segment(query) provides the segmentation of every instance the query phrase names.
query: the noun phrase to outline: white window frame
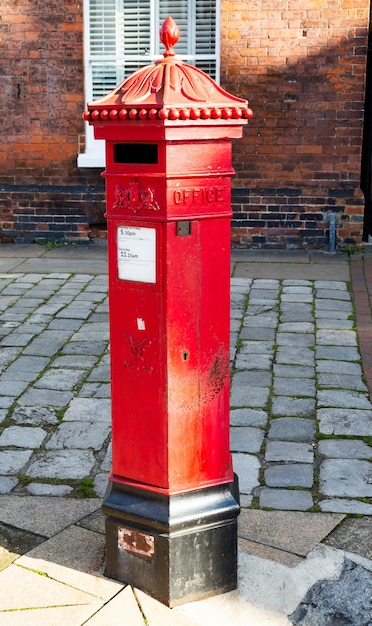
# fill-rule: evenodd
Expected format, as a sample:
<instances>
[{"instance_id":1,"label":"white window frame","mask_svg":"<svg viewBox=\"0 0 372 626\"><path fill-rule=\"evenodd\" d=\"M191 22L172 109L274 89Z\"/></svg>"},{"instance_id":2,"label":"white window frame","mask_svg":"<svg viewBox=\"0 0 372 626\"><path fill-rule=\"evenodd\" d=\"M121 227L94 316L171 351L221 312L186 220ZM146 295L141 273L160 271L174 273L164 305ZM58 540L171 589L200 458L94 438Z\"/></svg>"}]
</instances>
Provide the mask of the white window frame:
<instances>
[{"instance_id":1,"label":"white window frame","mask_svg":"<svg viewBox=\"0 0 372 626\"><path fill-rule=\"evenodd\" d=\"M77 155L77 166L81 168L103 168L105 165L105 140L94 140L93 127L85 122L85 152ZM93 98L92 89L92 63L96 58L91 57L90 52L90 31L89 8L89 0L84 0L83 8L84 22L83 20L84 34L84 89L86 102L90 102ZM204 60L208 60L208 56L216 62L216 73L215 80L219 83L220 71L220 24L221 0L216 0L216 55L203 55ZM143 65L150 63L161 56L155 54L156 40L152 35L149 54L137 57L131 57L131 60L138 60L143 61ZM152 28L152 32L159 32L155 7L156 0L150 0L150 16L151 24L155 24L155 28ZM183 60L192 64L195 57L192 55L180 55ZM194 32L192 28L192 22L189 23L190 32Z\"/></svg>"}]
</instances>

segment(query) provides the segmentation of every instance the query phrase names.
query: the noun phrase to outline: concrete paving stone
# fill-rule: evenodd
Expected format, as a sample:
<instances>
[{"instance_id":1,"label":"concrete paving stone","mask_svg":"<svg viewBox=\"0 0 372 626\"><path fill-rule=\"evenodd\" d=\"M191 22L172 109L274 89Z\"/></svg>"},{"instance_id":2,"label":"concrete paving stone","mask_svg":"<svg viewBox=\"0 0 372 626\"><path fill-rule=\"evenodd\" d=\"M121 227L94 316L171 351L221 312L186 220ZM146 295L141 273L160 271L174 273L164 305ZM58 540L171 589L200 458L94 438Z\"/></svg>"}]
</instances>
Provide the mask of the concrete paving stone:
<instances>
[{"instance_id":1,"label":"concrete paving stone","mask_svg":"<svg viewBox=\"0 0 372 626\"><path fill-rule=\"evenodd\" d=\"M107 447L106 453L100 467L102 471L106 472L106 473L110 471L111 470L112 460L112 442L110 441Z\"/></svg>"},{"instance_id":2,"label":"concrete paving stone","mask_svg":"<svg viewBox=\"0 0 372 626\"><path fill-rule=\"evenodd\" d=\"M268 434L268 438L272 440L287 441L293 441L312 442L315 436L315 422L312 420L304 418L288 417L276 418L270 421L270 428Z\"/></svg>"},{"instance_id":3,"label":"concrete paving stone","mask_svg":"<svg viewBox=\"0 0 372 626\"><path fill-rule=\"evenodd\" d=\"M6 408L6 409L10 408L14 401L14 397L4 396L0 396L0 409Z\"/></svg>"},{"instance_id":4,"label":"concrete paving stone","mask_svg":"<svg viewBox=\"0 0 372 626\"><path fill-rule=\"evenodd\" d=\"M0 495L2 495L10 493L14 487L18 484L18 480L14 477L0 476Z\"/></svg>"},{"instance_id":5,"label":"concrete paving stone","mask_svg":"<svg viewBox=\"0 0 372 626\"><path fill-rule=\"evenodd\" d=\"M80 356L66 355L58 357L49 364L51 368L87 370L91 369L96 364L98 360L98 356L90 356L86 355Z\"/></svg>"},{"instance_id":6,"label":"concrete paving stone","mask_svg":"<svg viewBox=\"0 0 372 626\"><path fill-rule=\"evenodd\" d=\"M50 439L46 444L45 448L49 450L56 449L86 449L90 448L95 450L99 450L110 433L110 424L103 422L74 422L70 421L61 423ZM0 438L0 446L1 444L1 436Z\"/></svg>"},{"instance_id":7,"label":"concrete paving stone","mask_svg":"<svg viewBox=\"0 0 372 626\"><path fill-rule=\"evenodd\" d=\"M273 390L275 395L279 395L303 397L315 397L315 380L308 378L301 378L287 377L289 378L275 376Z\"/></svg>"},{"instance_id":8,"label":"concrete paving stone","mask_svg":"<svg viewBox=\"0 0 372 626\"><path fill-rule=\"evenodd\" d=\"M282 364L274 364L273 369L274 377L293 378L301 377L302 379L307 378L313 379L315 376L315 367L313 366L300 365Z\"/></svg>"},{"instance_id":9,"label":"concrete paving stone","mask_svg":"<svg viewBox=\"0 0 372 626\"><path fill-rule=\"evenodd\" d=\"M279 280L275 279L263 278L257 278L259 279L254 279L253 284L254 287L258 289L259 288L265 289L268 288L279 287L280 283Z\"/></svg>"},{"instance_id":10,"label":"concrete paving stone","mask_svg":"<svg viewBox=\"0 0 372 626\"><path fill-rule=\"evenodd\" d=\"M15 360L19 354L21 350L19 347L6 347L0 351L0 368L2 368L8 366L11 362Z\"/></svg>"},{"instance_id":11,"label":"concrete paving stone","mask_svg":"<svg viewBox=\"0 0 372 626\"><path fill-rule=\"evenodd\" d=\"M315 315L317 326L318 322L325 318L326 319L330 318L336 320L338 319L343 320L349 320L352 316L352 312L339 310L325 309L320 309L316 308Z\"/></svg>"},{"instance_id":12,"label":"concrete paving stone","mask_svg":"<svg viewBox=\"0 0 372 626\"><path fill-rule=\"evenodd\" d=\"M305 463L313 463L314 457L313 446L307 443L303 443L280 441L269 441L266 446L265 459L270 462L283 461Z\"/></svg>"},{"instance_id":13,"label":"concrete paving stone","mask_svg":"<svg viewBox=\"0 0 372 626\"><path fill-rule=\"evenodd\" d=\"M109 317L108 313L103 313L97 312L96 308L96 312L92 313L91 317L89 319L89 323L102 323L109 324Z\"/></svg>"},{"instance_id":14,"label":"concrete paving stone","mask_svg":"<svg viewBox=\"0 0 372 626\"><path fill-rule=\"evenodd\" d=\"M11 310L8 311L2 314L2 320L4 321L17 322L21 322L25 321L29 314L27 310L23 310L22 314L18 312L14 312Z\"/></svg>"},{"instance_id":15,"label":"concrete paving stone","mask_svg":"<svg viewBox=\"0 0 372 626\"><path fill-rule=\"evenodd\" d=\"M310 291L310 293L282 293L281 297L281 301L283 302L308 303L312 303L313 301L313 295Z\"/></svg>"},{"instance_id":16,"label":"concrete paving stone","mask_svg":"<svg viewBox=\"0 0 372 626\"><path fill-rule=\"evenodd\" d=\"M109 480L109 474L107 473L100 473L95 475L94 480L94 489L97 495L98 496L103 498L106 492Z\"/></svg>"},{"instance_id":17,"label":"concrete paving stone","mask_svg":"<svg viewBox=\"0 0 372 626\"><path fill-rule=\"evenodd\" d=\"M313 484L313 468L307 464L295 463L297 464L289 464L274 466L265 469L265 482L268 487L277 487L281 488L292 487L296 487L311 488Z\"/></svg>"},{"instance_id":18,"label":"concrete paving stone","mask_svg":"<svg viewBox=\"0 0 372 626\"><path fill-rule=\"evenodd\" d=\"M261 559L268 560L278 563L285 567L290 568L298 566L301 562L302 558L296 555L279 550L238 537L238 552L244 552L249 555L255 556Z\"/></svg>"},{"instance_id":19,"label":"concrete paving stone","mask_svg":"<svg viewBox=\"0 0 372 626\"><path fill-rule=\"evenodd\" d=\"M232 380L234 385L239 386L245 385L249 386L251 385L255 387L267 387L271 385L272 376L271 372L245 371L239 371L234 374Z\"/></svg>"},{"instance_id":20,"label":"concrete paving stone","mask_svg":"<svg viewBox=\"0 0 372 626\"><path fill-rule=\"evenodd\" d=\"M328 498L330 499L325 498L319 502L320 509L325 513L338 513L338 512L346 514L357 515L372 515L372 505L356 499ZM356 551L359 553L359 550Z\"/></svg>"},{"instance_id":21,"label":"concrete paving stone","mask_svg":"<svg viewBox=\"0 0 372 626\"><path fill-rule=\"evenodd\" d=\"M285 364L314 366L314 351L309 348L303 347L298 348L290 346L279 346L276 356L276 363Z\"/></svg>"},{"instance_id":22,"label":"concrete paving stone","mask_svg":"<svg viewBox=\"0 0 372 626\"><path fill-rule=\"evenodd\" d=\"M235 333L236 333L240 330L240 326L241 324L240 320L235 319L231 319L230 324L230 332Z\"/></svg>"},{"instance_id":23,"label":"concrete paving stone","mask_svg":"<svg viewBox=\"0 0 372 626\"><path fill-rule=\"evenodd\" d=\"M98 602L97 598L80 590L56 581L35 571L13 564L0 573L1 598L0 603L0 610L1 620L4 626L12 624L56 624L55 620L46 622L32 621L35 617L40 621L40 615L33 615L38 608L47 609L46 620L52 620L52 607L63 607L64 611L69 607L75 609L72 613L76 615L77 605L82 605L83 611L78 611L78 615L86 619L102 606L102 601ZM12 617L19 618L18 611L21 611L23 621L14 621ZM66 623L67 612L59 616L66 615L62 623Z\"/></svg>"},{"instance_id":24,"label":"concrete paving stone","mask_svg":"<svg viewBox=\"0 0 372 626\"><path fill-rule=\"evenodd\" d=\"M64 342L68 340L71 336L72 335L72 331L55 330L51 330L48 328L43 331L42 335L43 339L48 340L48 341L53 340L51 341L58 339Z\"/></svg>"},{"instance_id":25,"label":"concrete paving stone","mask_svg":"<svg viewBox=\"0 0 372 626\"><path fill-rule=\"evenodd\" d=\"M269 305L265 305L261 304L261 305L255 304L257 305L252 305L247 308L245 315L246 317L251 316L260 316L269 317L278 315L279 308L277 304L275 306Z\"/></svg>"},{"instance_id":26,"label":"concrete paving stone","mask_svg":"<svg viewBox=\"0 0 372 626\"><path fill-rule=\"evenodd\" d=\"M37 308L39 309L43 303L44 302L44 298L37 298L31 297L31 294L27 293L17 301L17 308L28 308L33 310Z\"/></svg>"},{"instance_id":27,"label":"concrete paving stone","mask_svg":"<svg viewBox=\"0 0 372 626\"><path fill-rule=\"evenodd\" d=\"M318 388L343 389L348 389L356 391L362 391L366 392L368 391L367 387L363 381L359 376L356 376L344 374L334 374L327 373L323 374L318 374L317 380Z\"/></svg>"},{"instance_id":28,"label":"concrete paving stone","mask_svg":"<svg viewBox=\"0 0 372 626\"><path fill-rule=\"evenodd\" d=\"M274 395L272 401L272 407L271 411L273 415L282 416L287 416L300 417L311 416L315 410L315 400L312 398L295 398L288 396L278 396Z\"/></svg>"},{"instance_id":29,"label":"concrete paving stone","mask_svg":"<svg viewBox=\"0 0 372 626\"><path fill-rule=\"evenodd\" d=\"M104 340L108 342L109 340L109 331L108 326L105 331L93 332L83 331L81 330L73 335L70 340L72 342L82 342L91 341L96 342Z\"/></svg>"},{"instance_id":30,"label":"concrete paving stone","mask_svg":"<svg viewBox=\"0 0 372 626\"><path fill-rule=\"evenodd\" d=\"M5 395L9 396L16 397L23 393L30 383L28 381L0 380L0 395Z\"/></svg>"},{"instance_id":31,"label":"concrete paving stone","mask_svg":"<svg viewBox=\"0 0 372 626\"><path fill-rule=\"evenodd\" d=\"M323 317L325 318L317 318L317 329L329 329L350 330L354 328L354 321L346 319L334 319Z\"/></svg>"},{"instance_id":32,"label":"concrete paving stone","mask_svg":"<svg viewBox=\"0 0 372 626\"><path fill-rule=\"evenodd\" d=\"M40 389L32 388L24 393L18 400L18 405L39 406L46 406L58 408L64 407L70 402L73 397L73 393L66 391L59 391L52 389Z\"/></svg>"},{"instance_id":33,"label":"concrete paving stone","mask_svg":"<svg viewBox=\"0 0 372 626\"><path fill-rule=\"evenodd\" d=\"M245 354L253 356L271 355L273 354L274 340L244 340L241 345L239 350L240 354Z\"/></svg>"},{"instance_id":34,"label":"concrete paving stone","mask_svg":"<svg viewBox=\"0 0 372 626\"><path fill-rule=\"evenodd\" d=\"M79 355L98 356L102 354L107 348L108 344L106 341L94 341L96 342L88 341L82 341L78 342L70 342L65 345L61 351L61 354Z\"/></svg>"},{"instance_id":35,"label":"concrete paving stone","mask_svg":"<svg viewBox=\"0 0 372 626\"><path fill-rule=\"evenodd\" d=\"M325 359L326 360L316 360L316 369L318 373L342 374L357 376L361 378L363 374L361 365L358 363L345 361L341 361Z\"/></svg>"},{"instance_id":36,"label":"concrete paving stone","mask_svg":"<svg viewBox=\"0 0 372 626\"><path fill-rule=\"evenodd\" d=\"M26 425L27 424L34 426L52 424L56 424L58 420L55 413L55 410L49 407L37 406L16 406L12 415L12 421L18 424Z\"/></svg>"},{"instance_id":37,"label":"concrete paving stone","mask_svg":"<svg viewBox=\"0 0 372 626\"><path fill-rule=\"evenodd\" d=\"M182 608L178 607L171 609L167 607L141 591L136 589L135 592L135 596L139 605L145 621L150 626L200 626L200 622L197 618L195 621L191 618L184 616Z\"/></svg>"},{"instance_id":38,"label":"concrete paving stone","mask_svg":"<svg viewBox=\"0 0 372 626\"><path fill-rule=\"evenodd\" d=\"M372 406L367 395L359 392L349 390L333 389L328 389L326 390L319 390L317 394L318 407L348 408L351 409L372 409Z\"/></svg>"},{"instance_id":39,"label":"concrete paving stone","mask_svg":"<svg viewBox=\"0 0 372 626\"><path fill-rule=\"evenodd\" d=\"M95 423L100 421L107 422L111 421L111 401L108 399L84 398L74 398L70 404L64 416L64 422L71 421L78 421L91 422L93 418Z\"/></svg>"},{"instance_id":40,"label":"concrete paving stone","mask_svg":"<svg viewBox=\"0 0 372 626\"><path fill-rule=\"evenodd\" d=\"M357 498L372 497L372 463L364 460L348 459L324 459L321 463L319 473L319 491L326 496L345 497Z\"/></svg>"},{"instance_id":41,"label":"concrete paving stone","mask_svg":"<svg viewBox=\"0 0 372 626\"><path fill-rule=\"evenodd\" d=\"M230 306L233 308L244 308L246 303L247 295L246 293L237 292L232 290L230 300Z\"/></svg>"},{"instance_id":42,"label":"concrete paving stone","mask_svg":"<svg viewBox=\"0 0 372 626\"><path fill-rule=\"evenodd\" d=\"M21 324L16 324L16 325L15 329L14 327L12 333L16 334L21 333L19 334L27 333L35 335L37 335L44 330L45 330L46 326L45 324L29 322L29 320L27 320L27 321Z\"/></svg>"},{"instance_id":43,"label":"concrete paving stone","mask_svg":"<svg viewBox=\"0 0 372 626\"><path fill-rule=\"evenodd\" d=\"M295 285L302 286L313 286L313 281L306 279L294 279L290 278L292 279L284 279L282 282L283 286L297 286Z\"/></svg>"},{"instance_id":44,"label":"concrete paving stone","mask_svg":"<svg viewBox=\"0 0 372 626\"><path fill-rule=\"evenodd\" d=\"M244 289L249 287L251 285L252 281L251 279L245 278L240 278L232 277L231 280L231 288L234 290Z\"/></svg>"},{"instance_id":45,"label":"concrete paving stone","mask_svg":"<svg viewBox=\"0 0 372 626\"><path fill-rule=\"evenodd\" d=\"M231 391L231 406L238 407L265 408L269 398L270 388L260 387L237 386L233 384Z\"/></svg>"},{"instance_id":46,"label":"concrete paving stone","mask_svg":"<svg viewBox=\"0 0 372 626\"><path fill-rule=\"evenodd\" d=\"M321 346L317 345L315 349L315 355L316 359L349 361L360 361L360 355L358 349L355 347L333 346Z\"/></svg>"},{"instance_id":47,"label":"concrete paving stone","mask_svg":"<svg viewBox=\"0 0 372 626\"><path fill-rule=\"evenodd\" d=\"M264 328L275 328L277 324L278 320L278 315L274 316L250 316L244 317L243 326L256 328L260 327Z\"/></svg>"},{"instance_id":48,"label":"concrete paving stone","mask_svg":"<svg viewBox=\"0 0 372 626\"><path fill-rule=\"evenodd\" d=\"M43 452L35 454L27 470L27 475L33 478L57 478L63 480L73 479L76 480L84 478L88 476L92 470L95 462L95 458L91 450L73 449L68 450L54 450L50 452Z\"/></svg>"},{"instance_id":49,"label":"concrete paving stone","mask_svg":"<svg viewBox=\"0 0 372 626\"><path fill-rule=\"evenodd\" d=\"M316 311L325 310L336 311L340 311L345 312L351 315L353 312L352 303L348 301L339 300L335 299L329 299L323 298L325 299L316 299Z\"/></svg>"},{"instance_id":50,"label":"concrete paving stone","mask_svg":"<svg viewBox=\"0 0 372 626\"><path fill-rule=\"evenodd\" d=\"M31 272L26 274L18 275L17 282L22 283L28 283L33 284L37 283L43 279L44 278L44 274L38 273L31 273Z\"/></svg>"},{"instance_id":51,"label":"concrete paving stone","mask_svg":"<svg viewBox=\"0 0 372 626\"><path fill-rule=\"evenodd\" d=\"M241 493L247 494L251 494L253 489L259 485L259 477L260 463L256 456L248 454L238 453L232 453L234 471L239 476L239 489Z\"/></svg>"},{"instance_id":52,"label":"concrete paving stone","mask_svg":"<svg viewBox=\"0 0 372 626\"><path fill-rule=\"evenodd\" d=\"M16 334L13 333L2 339L0 343L1 347L12 346L18 346L22 347L25 346L33 339L34 335L22 333Z\"/></svg>"},{"instance_id":53,"label":"concrete paving stone","mask_svg":"<svg viewBox=\"0 0 372 626\"><path fill-rule=\"evenodd\" d=\"M22 470L31 457L33 450L0 450L0 475L5 476L16 474Z\"/></svg>"},{"instance_id":54,"label":"concrete paving stone","mask_svg":"<svg viewBox=\"0 0 372 626\"><path fill-rule=\"evenodd\" d=\"M53 319L48 326L48 329L53 330L71 331L76 331L80 328L84 320L70 319L62 318L64 319Z\"/></svg>"},{"instance_id":55,"label":"concrete paving stone","mask_svg":"<svg viewBox=\"0 0 372 626\"><path fill-rule=\"evenodd\" d=\"M303 285L293 285L283 284L282 293L301 294L311 294L313 293L313 289L311 284Z\"/></svg>"},{"instance_id":56,"label":"concrete paving stone","mask_svg":"<svg viewBox=\"0 0 372 626\"><path fill-rule=\"evenodd\" d=\"M347 283L343 281L331 281L317 280L313 283L316 289L334 290L340 290L347 291Z\"/></svg>"},{"instance_id":57,"label":"concrete paving stone","mask_svg":"<svg viewBox=\"0 0 372 626\"><path fill-rule=\"evenodd\" d=\"M110 365L97 365L91 372L87 380L89 382L110 382L111 380Z\"/></svg>"},{"instance_id":58,"label":"concrete paving stone","mask_svg":"<svg viewBox=\"0 0 372 626\"><path fill-rule=\"evenodd\" d=\"M365 442L358 440L332 439L330 440L322 440L318 442L318 453L328 458L363 459L372 459L372 447L368 446Z\"/></svg>"},{"instance_id":59,"label":"concrete paving stone","mask_svg":"<svg viewBox=\"0 0 372 626\"><path fill-rule=\"evenodd\" d=\"M365 517L361 519L351 518L344 520L343 524L335 528L332 533L325 538L324 543L337 549L343 550L350 553L355 553L367 559L372 560L372 544L371 540L372 532L372 517ZM371 509L372 511L372 505L369 505Z\"/></svg>"},{"instance_id":60,"label":"concrete paving stone","mask_svg":"<svg viewBox=\"0 0 372 626\"><path fill-rule=\"evenodd\" d=\"M79 319L83 320L88 319L92 311L92 307L86 308L87 307L67 306L59 312L55 317L59 318Z\"/></svg>"},{"instance_id":61,"label":"concrete paving stone","mask_svg":"<svg viewBox=\"0 0 372 626\"><path fill-rule=\"evenodd\" d=\"M330 290L326 289L317 289L316 293L316 297L322 299L330 299L331 296L333 299L346 301L350 301L351 297L349 292L345 290L332 290L330 293Z\"/></svg>"},{"instance_id":62,"label":"concrete paving stone","mask_svg":"<svg viewBox=\"0 0 372 626\"><path fill-rule=\"evenodd\" d=\"M39 314L36 310L29 318L28 316L27 322L34 324L40 324L47 325L51 322L53 318L52 315L43 314Z\"/></svg>"},{"instance_id":63,"label":"concrete paving stone","mask_svg":"<svg viewBox=\"0 0 372 626\"><path fill-rule=\"evenodd\" d=\"M244 354L238 353L236 357L235 367L239 370L262 370L271 371L272 362L274 357L274 354L269 355L254 355Z\"/></svg>"},{"instance_id":64,"label":"concrete paving stone","mask_svg":"<svg viewBox=\"0 0 372 626\"><path fill-rule=\"evenodd\" d=\"M9 426L3 430L0 436L0 447L12 446L18 448L32 449L39 448L47 435L46 431L39 427L23 426Z\"/></svg>"},{"instance_id":65,"label":"concrete paving stone","mask_svg":"<svg viewBox=\"0 0 372 626\"><path fill-rule=\"evenodd\" d=\"M83 499L58 497L5 495L0 497L0 521L5 524L34 533L40 536L47 537L51 537L100 508L101 504L101 500L97 498L87 498Z\"/></svg>"},{"instance_id":66,"label":"concrete paving stone","mask_svg":"<svg viewBox=\"0 0 372 626\"><path fill-rule=\"evenodd\" d=\"M111 398L111 385L108 383L85 383L79 391L78 396L86 398Z\"/></svg>"},{"instance_id":67,"label":"concrete paving stone","mask_svg":"<svg viewBox=\"0 0 372 626\"><path fill-rule=\"evenodd\" d=\"M233 319L241 321L244 315L244 309L242 308L231 308L230 306L230 319L233 320Z\"/></svg>"},{"instance_id":68,"label":"concrete paving stone","mask_svg":"<svg viewBox=\"0 0 372 626\"><path fill-rule=\"evenodd\" d=\"M54 339L50 340L43 337L39 337L41 338L36 338L27 346L23 352L24 355L41 356L45 356L50 357L60 350L64 343L64 339Z\"/></svg>"},{"instance_id":69,"label":"concrete paving stone","mask_svg":"<svg viewBox=\"0 0 372 626\"><path fill-rule=\"evenodd\" d=\"M59 304L55 303L53 304L43 304L45 305L39 307L37 312L42 314L40 315L54 315L63 308L63 304Z\"/></svg>"},{"instance_id":70,"label":"concrete paving stone","mask_svg":"<svg viewBox=\"0 0 372 626\"><path fill-rule=\"evenodd\" d=\"M232 426L249 426L256 427L265 426L268 420L268 415L265 411L258 409L245 409L232 409L230 412L230 422Z\"/></svg>"},{"instance_id":71,"label":"concrete paving stone","mask_svg":"<svg viewBox=\"0 0 372 626\"><path fill-rule=\"evenodd\" d=\"M306 511L313 507L313 499L310 492L304 491L281 489L263 488L260 492L259 498L260 506L262 507L280 510L289 510Z\"/></svg>"},{"instance_id":72,"label":"concrete paving stone","mask_svg":"<svg viewBox=\"0 0 372 626\"><path fill-rule=\"evenodd\" d=\"M76 522L77 526L96 532L102 535L105 535L105 516L101 509L97 509L97 510Z\"/></svg>"},{"instance_id":73,"label":"concrete paving stone","mask_svg":"<svg viewBox=\"0 0 372 626\"><path fill-rule=\"evenodd\" d=\"M127 586L114 597L110 602L106 604L94 615L86 622L86 626L117 626L118 615L121 615L121 622L122 626L144 626L145 622L143 616L131 587ZM193 625L189 622L190 626Z\"/></svg>"},{"instance_id":74,"label":"concrete paving stone","mask_svg":"<svg viewBox=\"0 0 372 626\"><path fill-rule=\"evenodd\" d=\"M281 322L278 327L278 332L283 333L314 333L315 325L311 322Z\"/></svg>"},{"instance_id":75,"label":"concrete paving stone","mask_svg":"<svg viewBox=\"0 0 372 626\"><path fill-rule=\"evenodd\" d=\"M367 437L371 436L372 428L372 411L357 409L353 410L342 408L325 408L317 410L317 415L319 422L319 432L326 435L354 436L363 437Z\"/></svg>"},{"instance_id":76,"label":"concrete paving stone","mask_svg":"<svg viewBox=\"0 0 372 626\"><path fill-rule=\"evenodd\" d=\"M314 346L315 341L315 337L311 334L296 333L291 333L277 332L276 339L277 345L286 346L301 346L309 348L309 347Z\"/></svg>"},{"instance_id":77,"label":"concrete paving stone","mask_svg":"<svg viewBox=\"0 0 372 626\"><path fill-rule=\"evenodd\" d=\"M26 490L30 495L39 496L51 496L58 497L67 496L71 494L74 488L67 485L57 485L42 483L33 482L26 485Z\"/></svg>"},{"instance_id":78,"label":"concrete paving stone","mask_svg":"<svg viewBox=\"0 0 372 626\"><path fill-rule=\"evenodd\" d=\"M270 341L274 341L275 337L275 328L259 327L255 327L245 326L241 329L240 336L241 339L249 339L257 341L259 340Z\"/></svg>"},{"instance_id":79,"label":"concrete paving stone","mask_svg":"<svg viewBox=\"0 0 372 626\"><path fill-rule=\"evenodd\" d=\"M54 368L45 372L42 377L38 379L34 386L35 388L42 389L51 389L61 391L72 391L82 380L86 374L86 370L82 369L62 369Z\"/></svg>"},{"instance_id":80,"label":"concrete paving stone","mask_svg":"<svg viewBox=\"0 0 372 626\"><path fill-rule=\"evenodd\" d=\"M327 329L325 330L318 330L316 334L316 341L318 345L329 345L352 346L357 346L357 336L355 330L347 330Z\"/></svg>"},{"instance_id":81,"label":"concrete paving stone","mask_svg":"<svg viewBox=\"0 0 372 626\"><path fill-rule=\"evenodd\" d=\"M264 432L261 428L245 427L232 427L230 430L230 448L232 452L237 452L258 453L260 450L264 436Z\"/></svg>"},{"instance_id":82,"label":"concrete paving stone","mask_svg":"<svg viewBox=\"0 0 372 626\"><path fill-rule=\"evenodd\" d=\"M1 423L5 418L7 414L7 410L5 408L1 408L0 411L0 425Z\"/></svg>"}]
</instances>

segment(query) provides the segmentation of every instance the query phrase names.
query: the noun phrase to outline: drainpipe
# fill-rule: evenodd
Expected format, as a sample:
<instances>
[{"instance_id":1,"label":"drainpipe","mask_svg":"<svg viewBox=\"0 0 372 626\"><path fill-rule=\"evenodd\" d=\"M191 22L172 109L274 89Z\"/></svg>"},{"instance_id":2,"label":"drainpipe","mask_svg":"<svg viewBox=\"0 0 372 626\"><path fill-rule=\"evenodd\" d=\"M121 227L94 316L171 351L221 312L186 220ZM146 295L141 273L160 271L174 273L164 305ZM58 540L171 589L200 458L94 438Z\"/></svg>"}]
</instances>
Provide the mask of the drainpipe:
<instances>
[{"instance_id":1,"label":"drainpipe","mask_svg":"<svg viewBox=\"0 0 372 626\"><path fill-rule=\"evenodd\" d=\"M334 213L330 212L329 214L328 212L329 230L329 252L331 253L335 253L335 249L336 227L336 213Z\"/></svg>"}]
</instances>

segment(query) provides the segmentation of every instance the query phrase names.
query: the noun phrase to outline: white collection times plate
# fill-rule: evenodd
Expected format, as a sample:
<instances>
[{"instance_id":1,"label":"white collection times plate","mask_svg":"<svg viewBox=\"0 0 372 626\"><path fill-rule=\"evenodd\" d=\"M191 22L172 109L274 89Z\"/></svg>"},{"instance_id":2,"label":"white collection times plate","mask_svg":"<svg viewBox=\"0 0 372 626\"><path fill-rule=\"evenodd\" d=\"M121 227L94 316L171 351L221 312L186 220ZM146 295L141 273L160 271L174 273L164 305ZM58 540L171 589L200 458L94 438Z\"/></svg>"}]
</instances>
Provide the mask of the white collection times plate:
<instances>
[{"instance_id":1,"label":"white collection times plate","mask_svg":"<svg viewBox=\"0 0 372 626\"><path fill-rule=\"evenodd\" d=\"M118 268L118 279L146 283L156 284L156 228L125 226L119 226L117 232Z\"/></svg>"}]
</instances>

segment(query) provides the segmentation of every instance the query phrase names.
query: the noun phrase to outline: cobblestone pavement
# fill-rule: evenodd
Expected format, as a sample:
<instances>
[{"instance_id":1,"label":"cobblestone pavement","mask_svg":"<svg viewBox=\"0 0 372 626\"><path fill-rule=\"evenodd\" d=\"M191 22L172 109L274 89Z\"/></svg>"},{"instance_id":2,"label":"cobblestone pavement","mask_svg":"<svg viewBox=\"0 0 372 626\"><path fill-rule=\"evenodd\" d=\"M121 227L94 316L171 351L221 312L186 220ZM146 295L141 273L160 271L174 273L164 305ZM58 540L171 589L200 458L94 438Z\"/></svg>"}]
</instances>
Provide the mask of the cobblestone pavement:
<instances>
[{"instance_id":1,"label":"cobblestone pavement","mask_svg":"<svg viewBox=\"0 0 372 626\"><path fill-rule=\"evenodd\" d=\"M231 443L235 470L239 476L243 507L267 508L285 510L372 514L372 408L363 374L354 317L353 301L346 282L328 280L232 278L232 340ZM60 273L24 273L0 274L0 493L66 496L104 494L110 463L110 408L108 336L107 275Z\"/></svg>"}]
</instances>

